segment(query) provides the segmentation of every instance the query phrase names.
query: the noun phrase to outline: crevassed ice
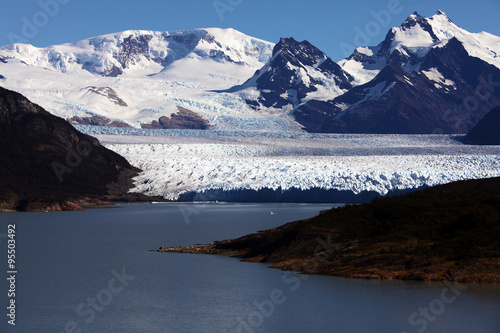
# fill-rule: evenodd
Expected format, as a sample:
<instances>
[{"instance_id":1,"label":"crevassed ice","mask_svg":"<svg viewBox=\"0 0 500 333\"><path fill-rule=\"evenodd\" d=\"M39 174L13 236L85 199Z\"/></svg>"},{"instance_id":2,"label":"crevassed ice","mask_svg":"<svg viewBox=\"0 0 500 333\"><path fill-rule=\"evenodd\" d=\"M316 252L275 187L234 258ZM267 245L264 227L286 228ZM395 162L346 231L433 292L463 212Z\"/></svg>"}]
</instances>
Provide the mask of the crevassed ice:
<instances>
[{"instance_id":1,"label":"crevassed ice","mask_svg":"<svg viewBox=\"0 0 500 333\"><path fill-rule=\"evenodd\" d=\"M383 195L393 190L415 189L424 186L432 186L458 180L483 178L500 176L500 153L496 147L470 147L458 143L449 136L398 136L350 135L306 136L300 137L277 137L273 139L258 136L248 137L241 136L227 137L219 136L198 138L194 136L182 137L182 144L177 137L149 138L141 144L130 144L133 140L126 144L107 144L106 146L127 158L132 164L145 171L135 179L134 191L176 200L182 193L194 191L200 192L211 189L233 190L238 189L283 189L298 188L304 190L314 188L346 190L358 193L365 191L375 191ZM103 137L104 142L111 139ZM123 135L118 140L124 140Z\"/></svg>"}]
</instances>

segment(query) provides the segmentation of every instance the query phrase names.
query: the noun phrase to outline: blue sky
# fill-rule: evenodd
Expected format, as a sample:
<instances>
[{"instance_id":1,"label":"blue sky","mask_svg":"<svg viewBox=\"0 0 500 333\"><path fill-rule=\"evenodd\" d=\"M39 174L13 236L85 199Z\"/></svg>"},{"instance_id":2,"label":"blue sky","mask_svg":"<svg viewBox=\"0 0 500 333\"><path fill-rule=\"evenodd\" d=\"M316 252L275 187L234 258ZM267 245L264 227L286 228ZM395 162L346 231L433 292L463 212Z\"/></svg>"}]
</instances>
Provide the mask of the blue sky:
<instances>
[{"instance_id":1,"label":"blue sky","mask_svg":"<svg viewBox=\"0 0 500 333\"><path fill-rule=\"evenodd\" d=\"M234 28L248 35L275 42L281 37L293 37L298 40L307 40L319 48L336 61L346 57L360 41L367 41L369 45L375 45L382 41L390 27L399 25L415 11L424 16L433 16L438 9L443 10L456 24L472 32L486 31L500 36L500 0L477 0L473 1L451 0L306 0L170 0L119 0L3 0L0 16L0 46L9 44L13 41L24 41L39 47L75 41L94 36L126 30L137 29L167 31L209 27Z\"/></svg>"}]
</instances>

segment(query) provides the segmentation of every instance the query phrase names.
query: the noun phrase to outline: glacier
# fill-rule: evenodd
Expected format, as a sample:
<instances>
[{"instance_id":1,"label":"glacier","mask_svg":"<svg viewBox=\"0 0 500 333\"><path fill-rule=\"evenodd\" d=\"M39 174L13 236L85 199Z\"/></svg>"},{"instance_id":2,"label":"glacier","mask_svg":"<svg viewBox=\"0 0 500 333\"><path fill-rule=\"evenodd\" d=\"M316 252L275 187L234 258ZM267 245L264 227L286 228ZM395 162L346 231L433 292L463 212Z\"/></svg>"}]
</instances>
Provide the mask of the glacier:
<instances>
[{"instance_id":1,"label":"glacier","mask_svg":"<svg viewBox=\"0 0 500 333\"><path fill-rule=\"evenodd\" d=\"M163 130L161 137L145 130L131 134L129 129L122 129L130 133L106 133L104 127L97 136L93 127L80 125L80 130L85 131L85 127L93 130L98 139L108 148L127 158L130 163L144 171L134 180L135 186L132 191L176 200L192 193L240 191L245 190L257 191L264 190L278 191L297 190L307 191L315 189L345 191L353 194L374 193L381 196L461 180L500 177L500 146L472 146L461 144L460 136L444 135L376 135L284 133L221 132L186 130Z\"/></svg>"}]
</instances>

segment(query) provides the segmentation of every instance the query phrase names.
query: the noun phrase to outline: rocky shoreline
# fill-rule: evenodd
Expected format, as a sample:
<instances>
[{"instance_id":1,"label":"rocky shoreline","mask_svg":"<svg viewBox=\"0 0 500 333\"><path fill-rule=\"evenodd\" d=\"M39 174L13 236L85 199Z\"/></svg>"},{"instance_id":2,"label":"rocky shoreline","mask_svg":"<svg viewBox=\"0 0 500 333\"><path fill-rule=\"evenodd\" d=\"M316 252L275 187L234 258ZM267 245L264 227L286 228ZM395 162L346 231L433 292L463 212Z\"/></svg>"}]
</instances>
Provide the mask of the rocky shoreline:
<instances>
[{"instance_id":1,"label":"rocky shoreline","mask_svg":"<svg viewBox=\"0 0 500 333\"><path fill-rule=\"evenodd\" d=\"M423 269L403 269L397 270L393 268L355 268L352 263L341 265L335 264L331 262L324 262L317 258L308 258L304 259L294 259L284 260L277 262L269 262L271 264L270 268L280 269L286 271L294 271L305 274L327 275L340 277L364 279L395 280L436 281L450 281L464 283L500 283L500 273L493 270L500 268L500 259L477 260L467 263L460 263L450 262ZM236 250L222 249L217 246L223 242L216 242L211 244L186 247L182 246L176 247L161 247L150 252L218 255L240 258L245 262L268 262L261 256L251 257L246 257L246 252Z\"/></svg>"},{"instance_id":2,"label":"rocky shoreline","mask_svg":"<svg viewBox=\"0 0 500 333\"><path fill-rule=\"evenodd\" d=\"M155 250L151 250L151 252L160 252L173 253L196 254L201 254L220 255L238 257L242 254L240 251L234 251L217 249L212 243L207 245L203 245L187 247L182 246L176 247L161 247Z\"/></svg>"},{"instance_id":3,"label":"rocky shoreline","mask_svg":"<svg viewBox=\"0 0 500 333\"><path fill-rule=\"evenodd\" d=\"M48 212L71 211L82 211L87 209L106 208L115 208L117 203L140 203L163 202L171 202L171 200L167 200L159 197L150 197L140 194L126 194L122 195L108 195L100 197L85 197L76 199L58 200L43 199L37 200L26 200L12 205L0 204L0 213L13 212Z\"/></svg>"}]
</instances>

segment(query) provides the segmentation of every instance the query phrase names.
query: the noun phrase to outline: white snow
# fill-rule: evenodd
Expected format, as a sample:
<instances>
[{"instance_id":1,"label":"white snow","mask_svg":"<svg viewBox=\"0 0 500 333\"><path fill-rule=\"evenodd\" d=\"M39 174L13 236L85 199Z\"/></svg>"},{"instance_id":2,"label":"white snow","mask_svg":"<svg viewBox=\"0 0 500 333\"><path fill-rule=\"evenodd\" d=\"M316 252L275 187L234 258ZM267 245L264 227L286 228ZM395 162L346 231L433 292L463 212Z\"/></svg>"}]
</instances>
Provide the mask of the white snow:
<instances>
[{"instance_id":1,"label":"white snow","mask_svg":"<svg viewBox=\"0 0 500 333\"><path fill-rule=\"evenodd\" d=\"M442 73L439 72L437 68L431 68L427 71L423 71L421 72L429 78L429 79L438 83L437 87L440 88L440 84L446 85L447 86L451 86L455 87L455 82L451 80L445 78Z\"/></svg>"},{"instance_id":2,"label":"white snow","mask_svg":"<svg viewBox=\"0 0 500 333\"><path fill-rule=\"evenodd\" d=\"M327 58L320 59L314 66L308 66L301 63L299 67L288 62L285 66L296 74L291 78L290 83L292 85L302 82L308 88L313 86L317 89L314 92L308 93L306 97L301 100L302 103L312 100L328 101L346 92L346 90L340 89L336 82L336 77L332 74L326 73L316 68L321 65ZM262 68L258 74L253 76L233 93L234 95L247 100L258 101L261 93L256 89L257 81L262 74L272 70L269 62ZM289 112L299 104L296 91L290 91L280 96L284 98L290 97L290 104L280 109L269 107L257 107L258 111L270 114L281 114ZM272 91L266 90L262 90L263 93L269 93ZM278 52L275 57L279 54Z\"/></svg>"},{"instance_id":3,"label":"white snow","mask_svg":"<svg viewBox=\"0 0 500 333\"><path fill-rule=\"evenodd\" d=\"M486 32L475 33L471 33L466 30L459 27L452 22L445 14L441 12L428 19L429 22L432 26L434 32L441 41L448 40L455 37L462 42L465 48L471 56L477 57L499 68L500 68L500 37L492 35Z\"/></svg>"},{"instance_id":4,"label":"white snow","mask_svg":"<svg viewBox=\"0 0 500 333\"><path fill-rule=\"evenodd\" d=\"M396 33L392 44L390 53L394 52L394 50L398 50L403 53L409 50L414 53L421 57L424 56L433 45L434 43L430 34L426 31L418 24L409 29L405 29L397 28L394 30ZM409 17L415 19L415 14Z\"/></svg>"},{"instance_id":5,"label":"white snow","mask_svg":"<svg viewBox=\"0 0 500 333\"><path fill-rule=\"evenodd\" d=\"M340 61L338 63L346 72L353 76L356 85L361 85L366 83L373 79L382 69L387 63L385 58L373 56L373 62L365 62L347 58ZM367 51L365 47L355 49L360 53L367 55L371 57L378 52L378 47L370 48L370 52Z\"/></svg>"},{"instance_id":6,"label":"white snow","mask_svg":"<svg viewBox=\"0 0 500 333\"><path fill-rule=\"evenodd\" d=\"M98 137L106 146L124 156L134 165L144 170L136 179L134 191L174 199L184 192L214 189L261 189L316 188L385 193L392 190L431 186L457 180L500 176L500 147L479 147L462 145L449 136L357 135L314 135L305 133L289 113L298 102L295 90L282 94L293 103L280 109L253 110L243 100L257 100L260 92L255 89L256 76L237 93L222 93L212 91L226 89L243 83L259 69L264 73L271 69L264 65L270 60L274 44L247 36L235 30L210 28L174 32L130 31L91 38L76 43L53 46L41 49L30 45L16 44L0 48L0 56L8 58L7 63L0 62L0 71L6 78L1 80L2 86L18 91L56 115L64 117L98 115L124 121L137 128L104 128L93 126L76 126L79 130ZM471 54L500 67L500 38L484 32L472 34L456 26L441 13L427 19L440 41L433 42L429 34L419 26L405 31L394 27L396 36L392 49L422 55L433 47L443 47L451 37L457 37ZM183 106L205 117L214 126L209 131L171 130L141 130L139 125L177 112L177 106ZM321 59L313 66L288 66L297 72L297 79L310 86L319 81L318 89L304 99L329 100L343 93L335 84L335 78L324 74L316 68L325 60ZM385 57L377 57L380 47L359 47L356 52L374 62L344 60L338 63L354 76L357 84L363 84L374 78L386 64ZM99 74L123 65L114 57L119 50L118 45L130 36L139 37L152 35L149 53L137 55L119 77L104 77ZM422 72L438 87L454 87L455 83L447 78L435 67ZM112 88L128 106L119 106L107 97L88 92L88 86ZM388 92L396 83L382 82L365 90L365 100L378 98ZM150 59L168 56L168 63L160 64ZM419 64L404 67L410 71L419 71ZM338 105L343 111L356 105ZM411 84L409 76L404 79Z\"/></svg>"},{"instance_id":7,"label":"white snow","mask_svg":"<svg viewBox=\"0 0 500 333\"><path fill-rule=\"evenodd\" d=\"M411 82L411 79L406 76L404 76L405 81L409 84L413 86L415 85Z\"/></svg>"},{"instance_id":8,"label":"white snow","mask_svg":"<svg viewBox=\"0 0 500 333\"><path fill-rule=\"evenodd\" d=\"M373 56L373 54L374 54L372 49L368 47L359 47L356 49L359 53L369 56Z\"/></svg>"},{"instance_id":9,"label":"white snow","mask_svg":"<svg viewBox=\"0 0 500 333\"><path fill-rule=\"evenodd\" d=\"M305 66L305 70L303 70L302 79L308 87L311 85L311 79L315 80L316 82L320 82L320 84L314 84L314 86L317 90L313 92L308 93L306 97L301 101L304 102L311 100L327 101L341 95L346 92L346 90L342 90L335 81L336 77L332 75L327 75L313 67L309 66Z\"/></svg>"}]
</instances>

